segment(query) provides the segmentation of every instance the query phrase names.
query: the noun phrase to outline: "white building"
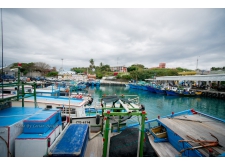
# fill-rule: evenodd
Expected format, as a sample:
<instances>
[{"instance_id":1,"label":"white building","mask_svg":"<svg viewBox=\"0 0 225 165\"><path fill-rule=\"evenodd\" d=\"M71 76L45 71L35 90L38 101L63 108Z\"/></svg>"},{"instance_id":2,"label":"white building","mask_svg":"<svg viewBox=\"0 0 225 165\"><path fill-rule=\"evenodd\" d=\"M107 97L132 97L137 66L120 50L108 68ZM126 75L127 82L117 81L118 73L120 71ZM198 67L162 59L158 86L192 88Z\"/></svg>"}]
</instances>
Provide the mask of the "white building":
<instances>
[{"instance_id":1,"label":"white building","mask_svg":"<svg viewBox=\"0 0 225 165\"><path fill-rule=\"evenodd\" d=\"M115 67L110 67L111 71L116 72L127 72L127 67L123 66L113 66Z\"/></svg>"},{"instance_id":2,"label":"white building","mask_svg":"<svg viewBox=\"0 0 225 165\"><path fill-rule=\"evenodd\" d=\"M76 72L72 71L60 71L58 74L58 79L67 80L74 80L74 76L76 75Z\"/></svg>"}]
</instances>

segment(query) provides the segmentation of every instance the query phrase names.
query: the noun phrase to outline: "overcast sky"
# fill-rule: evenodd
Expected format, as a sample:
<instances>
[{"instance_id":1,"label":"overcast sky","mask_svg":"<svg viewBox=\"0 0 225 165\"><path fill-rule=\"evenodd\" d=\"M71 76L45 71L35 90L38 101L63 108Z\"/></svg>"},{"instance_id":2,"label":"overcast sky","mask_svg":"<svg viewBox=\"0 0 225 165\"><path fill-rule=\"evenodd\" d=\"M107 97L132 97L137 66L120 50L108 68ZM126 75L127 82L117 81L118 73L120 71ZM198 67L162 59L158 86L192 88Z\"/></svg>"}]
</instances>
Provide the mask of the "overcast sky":
<instances>
[{"instance_id":1,"label":"overcast sky","mask_svg":"<svg viewBox=\"0 0 225 165\"><path fill-rule=\"evenodd\" d=\"M167 68L174 68L179 67L191 69L196 69L198 60L198 68L204 70L208 70L212 67L221 67L225 66L225 8L211 8L135 8L62 8L2 8L3 35L3 47L4 65L8 65L16 62L44 62L58 69L63 66L66 71L73 67L87 67L90 63L90 59L94 59L95 66L99 66L101 62L105 65L115 66L120 65L128 67L134 64L143 64L146 68L157 67L161 62L165 62Z\"/></svg>"}]
</instances>

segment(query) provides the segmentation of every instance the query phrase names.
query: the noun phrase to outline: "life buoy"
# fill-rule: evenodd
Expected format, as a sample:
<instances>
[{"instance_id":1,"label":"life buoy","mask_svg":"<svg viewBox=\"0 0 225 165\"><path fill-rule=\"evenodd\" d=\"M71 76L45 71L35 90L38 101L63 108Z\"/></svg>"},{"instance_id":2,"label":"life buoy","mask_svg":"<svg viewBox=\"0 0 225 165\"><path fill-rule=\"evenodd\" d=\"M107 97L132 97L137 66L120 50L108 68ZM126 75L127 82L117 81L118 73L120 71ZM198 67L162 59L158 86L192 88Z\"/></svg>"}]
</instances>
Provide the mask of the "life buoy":
<instances>
[{"instance_id":1,"label":"life buoy","mask_svg":"<svg viewBox=\"0 0 225 165\"><path fill-rule=\"evenodd\" d=\"M80 93L79 98L80 99L82 99L82 95Z\"/></svg>"},{"instance_id":2,"label":"life buoy","mask_svg":"<svg viewBox=\"0 0 225 165\"><path fill-rule=\"evenodd\" d=\"M212 95L213 97L217 97L217 93L213 93Z\"/></svg>"},{"instance_id":3,"label":"life buoy","mask_svg":"<svg viewBox=\"0 0 225 165\"><path fill-rule=\"evenodd\" d=\"M212 95L212 93L208 93L208 96L211 97Z\"/></svg>"},{"instance_id":4,"label":"life buoy","mask_svg":"<svg viewBox=\"0 0 225 165\"><path fill-rule=\"evenodd\" d=\"M100 115L98 113L96 116L96 124L98 125L100 122Z\"/></svg>"},{"instance_id":5,"label":"life buoy","mask_svg":"<svg viewBox=\"0 0 225 165\"><path fill-rule=\"evenodd\" d=\"M221 93L220 98L224 98L224 94L222 94Z\"/></svg>"}]
</instances>

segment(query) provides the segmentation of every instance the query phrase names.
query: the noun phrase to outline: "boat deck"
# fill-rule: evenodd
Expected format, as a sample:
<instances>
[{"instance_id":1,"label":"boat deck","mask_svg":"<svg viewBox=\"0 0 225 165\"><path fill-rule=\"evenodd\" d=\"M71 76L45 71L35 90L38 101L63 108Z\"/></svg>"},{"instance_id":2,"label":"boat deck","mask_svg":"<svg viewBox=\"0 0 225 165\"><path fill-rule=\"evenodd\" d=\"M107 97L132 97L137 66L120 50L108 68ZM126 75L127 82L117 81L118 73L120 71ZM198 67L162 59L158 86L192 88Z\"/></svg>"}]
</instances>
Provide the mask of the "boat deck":
<instances>
[{"instance_id":1,"label":"boat deck","mask_svg":"<svg viewBox=\"0 0 225 165\"><path fill-rule=\"evenodd\" d=\"M101 134L98 134L97 136L89 140L87 146L86 151L84 157L102 157L103 143L103 138ZM91 133L91 137L95 136L95 133Z\"/></svg>"},{"instance_id":2,"label":"boat deck","mask_svg":"<svg viewBox=\"0 0 225 165\"><path fill-rule=\"evenodd\" d=\"M168 142L155 143L154 141L154 137L151 135L148 136L149 140L150 144L151 144L155 151L157 155L157 156L162 157L175 157L179 155L179 152Z\"/></svg>"},{"instance_id":3,"label":"boat deck","mask_svg":"<svg viewBox=\"0 0 225 165\"><path fill-rule=\"evenodd\" d=\"M210 147L216 154L217 155L221 155L219 154L225 153L225 124L222 122L215 120L212 119L202 115L196 114L194 115L187 115L179 116L172 118L163 118L159 120L182 138L185 140L193 140L190 138L193 138L197 140L203 140L212 141L216 142L218 138L219 145L215 147ZM150 136L149 140L150 139L152 145L156 145L156 149L159 151L155 151L160 155L158 156L168 156L161 153L166 151L167 150L171 150L169 144L168 146L166 145L162 147L161 146L167 143L163 142L162 142L158 144L154 143L153 137L152 139ZM206 148L201 148L197 150L202 154L202 155L207 157L209 156L209 152L207 148L205 147ZM199 146L201 146L201 144L194 142L189 142L190 145L194 147ZM217 138L214 138L211 134L215 136ZM176 151L173 155L177 155ZM209 143L204 143L207 144Z\"/></svg>"},{"instance_id":4,"label":"boat deck","mask_svg":"<svg viewBox=\"0 0 225 165\"><path fill-rule=\"evenodd\" d=\"M66 106L69 106L69 103L72 107L72 105L75 106L82 106L85 102L85 100L83 99L72 99L71 97L70 101L68 98L52 97L47 97L37 96L37 103L53 104L62 104ZM28 97L30 98L25 98L25 102L34 102L34 97Z\"/></svg>"}]
</instances>

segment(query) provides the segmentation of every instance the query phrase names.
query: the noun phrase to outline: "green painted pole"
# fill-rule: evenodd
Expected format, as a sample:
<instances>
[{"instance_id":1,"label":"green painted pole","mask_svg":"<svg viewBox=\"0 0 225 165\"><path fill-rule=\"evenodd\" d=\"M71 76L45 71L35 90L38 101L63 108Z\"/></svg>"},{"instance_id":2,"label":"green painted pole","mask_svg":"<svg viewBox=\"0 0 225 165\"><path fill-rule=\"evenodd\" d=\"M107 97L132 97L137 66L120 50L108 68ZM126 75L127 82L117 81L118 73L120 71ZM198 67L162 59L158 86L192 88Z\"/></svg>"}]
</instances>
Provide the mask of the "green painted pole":
<instances>
[{"instance_id":1,"label":"green painted pole","mask_svg":"<svg viewBox=\"0 0 225 165\"><path fill-rule=\"evenodd\" d=\"M141 118L142 116L141 125L141 132L140 145L139 156L142 157L143 157L143 152L145 137L145 123L146 113L147 112L143 111L142 112Z\"/></svg>"},{"instance_id":2,"label":"green painted pole","mask_svg":"<svg viewBox=\"0 0 225 165\"><path fill-rule=\"evenodd\" d=\"M34 89L34 99L35 109L37 107L37 103L36 92L36 84L35 81L33 85Z\"/></svg>"},{"instance_id":3,"label":"green painted pole","mask_svg":"<svg viewBox=\"0 0 225 165\"><path fill-rule=\"evenodd\" d=\"M110 117L109 119L110 110L109 113L107 113L106 117L105 115L106 120L104 132L103 142L104 140L103 147L103 157L107 157L108 143L108 139L109 141L108 137L110 129L109 123Z\"/></svg>"},{"instance_id":4,"label":"green painted pole","mask_svg":"<svg viewBox=\"0 0 225 165\"><path fill-rule=\"evenodd\" d=\"M20 67L18 67L18 78L17 82L18 80L17 84L18 82L17 87L17 101L19 101L19 95L20 81Z\"/></svg>"},{"instance_id":5,"label":"green painted pole","mask_svg":"<svg viewBox=\"0 0 225 165\"><path fill-rule=\"evenodd\" d=\"M24 84L22 84L22 107L24 107L24 92L25 94L24 89Z\"/></svg>"},{"instance_id":6,"label":"green painted pole","mask_svg":"<svg viewBox=\"0 0 225 165\"><path fill-rule=\"evenodd\" d=\"M124 108L112 108L104 107L106 108L101 108L105 110L105 109L116 110L124 110ZM129 108L129 110L139 110L139 108Z\"/></svg>"}]
</instances>

